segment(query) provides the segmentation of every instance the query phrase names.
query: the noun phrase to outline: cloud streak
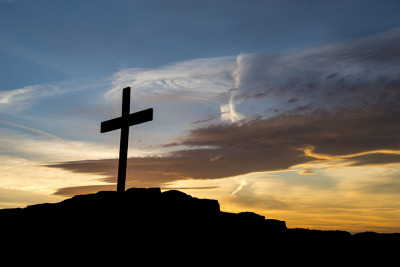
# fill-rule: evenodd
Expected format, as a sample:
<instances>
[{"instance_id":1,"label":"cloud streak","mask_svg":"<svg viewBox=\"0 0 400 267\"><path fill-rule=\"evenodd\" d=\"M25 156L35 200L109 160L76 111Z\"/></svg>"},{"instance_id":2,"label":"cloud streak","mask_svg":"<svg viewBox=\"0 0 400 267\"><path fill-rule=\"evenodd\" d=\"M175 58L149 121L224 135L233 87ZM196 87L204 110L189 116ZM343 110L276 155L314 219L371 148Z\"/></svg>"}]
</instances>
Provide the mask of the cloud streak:
<instances>
[{"instance_id":1,"label":"cloud streak","mask_svg":"<svg viewBox=\"0 0 400 267\"><path fill-rule=\"evenodd\" d=\"M35 91L40 90L41 87L37 85L33 86L29 86L22 88L0 92L0 111L4 113L11 111L14 112L25 109L31 105L34 101L36 97L35 95Z\"/></svg>"},{"instance_id":2,"label":"cloud streak","mask_svg":"<svg viewBox=\"0 0 400 267\"><path fill-rule=\"evenodd\" d=\"M215 101L215 97L233 87L234 83L231 73L235 70L235 66L234 57L222 57L216 58L198 59L186 61L164 66L154 69L146 69L134 68L121 70L113 75L112 80L112 89L105 94L106 99L115 99L119 101L122 88L129 86L132 87L132 94L135 99L151 99L154 101L164 101L172 98L175 100L192 100Z\"/></svg>"},{"instance_id":3,"label":"cloud streak","mask_svg":"<svg viewBox=\"0 0 400 267\"><path fill-rule=\"evenodd\" d=\"M237 100L236 97L237 93L240 89L241 85L241 77L240 73L242 72L243 66L242 61L243 63L243 55L241 54L237 56L236 60L236 64L237 66L235 71L233 71L232 76L234 78L235 84L234 89L232 89L227 93L230 93L229 102L230 103L226 104L220 106L221 114L221 120L230 120L232 123L237 122L245 118L244 116L236 111L236 105L241 103L239 102L243 101L241 99Z\"/></svg>"},{"instance_id":4,"label":"cloud streak","mask_svg":"<svg viewBox=\"0 0 400 267\"><path fill-rule=\"evenodd\" d=\"M49 137L62 143L65 145L72 146L69 142L57 136L40 130L29 127L19 124L3 120L0 120L0 123L8 125L33 132Z\"/></svg>"},{"instance_id":5,"label":"cloud streak","mask_svg":"<svg viewBox=\"0 0 400 267\"><path fill-rule=\"evenodd\" d=\"M243 189L247 184L246 180L242 180L240 184L231 194L231 196L234 196L235 195L242 190L243 190Z\"/></svg>"}]
</instances>

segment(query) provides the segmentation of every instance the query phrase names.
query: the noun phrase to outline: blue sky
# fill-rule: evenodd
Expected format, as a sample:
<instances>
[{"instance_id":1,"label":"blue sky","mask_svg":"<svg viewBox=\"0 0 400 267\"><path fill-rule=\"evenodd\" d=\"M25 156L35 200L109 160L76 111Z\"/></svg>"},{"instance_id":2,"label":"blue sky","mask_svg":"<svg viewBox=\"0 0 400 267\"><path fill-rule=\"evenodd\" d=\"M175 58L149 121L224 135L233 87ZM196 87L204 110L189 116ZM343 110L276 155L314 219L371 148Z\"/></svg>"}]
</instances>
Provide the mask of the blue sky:
<instances>
[{"instance_id":1,"label":"blue sky","mask_svg":"<svg viewBox=\"0 0 400 267\"><path fill-rule=\"evenodd\" d=\"M87 78L100 79L106 77L121 68L134 67L148 68L190 59L237 55L239 53L276 53L289 50L302 49L332 42L357 38L389 29L397 26L400 20L397 15L398 1L190 1L47 1L17 0L1 2L1 52L2 58L0 69L3 74L1 89L8 90L34 84L39 84L66 80Z\"/></svg>"},{"instance_id":2,"label":"blue sky","mask_svg":"<svg viewBox=\"0 0 400 267\"><path fill-rule=\"evenodd\" d=\"M396 1L158 1L102 0L98 1L0 0L0 199L0 208L23 206L44 201L56 201L74 194L114 189L119 137L119 132L99 134L100 122L120 115L121 88L132 86L132 111L154 107L154 121L131 129L128 170L128 186L158 186L164 188L180 188L193 195L219 199L223 210L251 210L268 217L287 220L289 226L352 230L400 231L395 213L399 214L400 172L399 122L395 119L399 112L400 2ZM380 201L371 203L377 197Z\"/></svg>"}]
</instances>

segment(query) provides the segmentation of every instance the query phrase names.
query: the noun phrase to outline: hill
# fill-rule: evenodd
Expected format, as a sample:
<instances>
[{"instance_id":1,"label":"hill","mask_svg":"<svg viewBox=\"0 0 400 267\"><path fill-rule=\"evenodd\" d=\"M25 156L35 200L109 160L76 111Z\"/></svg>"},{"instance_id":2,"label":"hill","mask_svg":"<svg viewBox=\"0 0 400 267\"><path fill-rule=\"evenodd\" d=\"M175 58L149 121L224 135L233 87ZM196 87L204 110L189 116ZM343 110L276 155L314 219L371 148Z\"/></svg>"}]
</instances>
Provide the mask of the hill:
<instances>
[{"instance_id":1,"label":"hill","mask_svg":"<svg viewBox=\"0 0 400 267\"><path fill-rule=\"evenodd\" d=\"M231 213L221 211L217 200L195 198L182 192L174 190L163 192L158 188L131 188L124 192L104 191L87 195L78 195L58 203L33 205L23 208L0 210L0 224L2 231L2 242L17 247L25 246L46 251L64 251L72 248L77 252L83 251L91 253L105 250L109 253L130 254L134 252L139 254L152 252L156 255L168 255L176 253L186 256L207 258L220 257L229 252L231 256L251 255L255 258L265 254L272 258L281 255L306 255L311 252L323 255L356 255L374 249L375 254L378 250L389 252L399 246L400 234L361 233L353 235L344 231L324 231L304 229L288 229L284 221L269 219L251 212Z\"/></svg>"}]
</instances>

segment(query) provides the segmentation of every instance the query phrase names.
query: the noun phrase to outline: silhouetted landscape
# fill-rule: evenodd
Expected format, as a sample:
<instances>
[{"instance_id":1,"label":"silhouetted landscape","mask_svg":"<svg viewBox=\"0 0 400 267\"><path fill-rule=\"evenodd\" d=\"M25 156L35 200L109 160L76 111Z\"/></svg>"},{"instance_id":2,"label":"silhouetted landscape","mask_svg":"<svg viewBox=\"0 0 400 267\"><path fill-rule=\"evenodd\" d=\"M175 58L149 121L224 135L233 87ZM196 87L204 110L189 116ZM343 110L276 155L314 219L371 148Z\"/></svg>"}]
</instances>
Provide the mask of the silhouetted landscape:
<instances>
[{"instance_id":1,"label":"silhouetted landscape","mask_svg":"<svg viewBox=\"0 0 400 267\"><path fill-rule=\"evenodd\" d=\"M251 212L231 213L221 211L217 200L196 198L176 190L161 192L160 188L131 188L124 192L106 191L85 195L78 195L57 203L32 205L25 208L7 209L0 210L0 219L3 231L2 240L16 245L29 243L33 248L37 242L40 249L73 247L77 251L96 251L106 248L109 252L122 250L124 254L142 251L154 253L182 253L186 256L201 253L202 257L221 256L228 251L232 257L236 253L241 256L261 257L267 255L271 257L288 253L299 252L326 253L338 256L353 255L373 249L395 249L399 246L400 234L383 234L368 232L354 234L344 231L327 231L304 229L289 229L285 222L277 219L267 219L263 216Z\"/></svg>"}]
</instances>

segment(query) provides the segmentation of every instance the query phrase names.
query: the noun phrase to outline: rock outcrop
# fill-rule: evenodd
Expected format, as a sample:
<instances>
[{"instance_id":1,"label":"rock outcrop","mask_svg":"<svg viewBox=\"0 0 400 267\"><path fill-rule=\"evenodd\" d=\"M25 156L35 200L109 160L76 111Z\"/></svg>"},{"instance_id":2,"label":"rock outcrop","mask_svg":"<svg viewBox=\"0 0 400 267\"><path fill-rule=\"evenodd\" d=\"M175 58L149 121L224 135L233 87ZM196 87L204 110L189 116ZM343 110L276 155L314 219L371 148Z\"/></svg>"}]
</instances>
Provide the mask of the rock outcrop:
<instances>
[{"instance_id":1,"label":"rock outcrop","mask_svg":"<svg viewBox=\"0 0 400 267\"><path fill-rule=\"evenodd\" d=\"M344 231L325 231L302 229L288 229L284 221L269 219L251 212L233 213L221 211L217 200L195 198L182 192L174 190L163 192L158 188L132 188L124 192L104 191L87 195L78 195L58 203L33 205L25 208L0 210L0 229L2 229L2 242L19 249L23 246L53 253L72 250L76 253L97 253L101 250L105 253L142 255L148 253L155 255L170 255L176 253L189 257L223 258L226 253L231 257L249 255L260 257L264 254L274 258L290 255L306 255L310 252L322 255L340 255L349 256L348 251L354 256L360 251L367 251L379 243L379 248L395 248L399 243L400 235L364 234L353 235Z\"/></svg>"}]
</instances>

